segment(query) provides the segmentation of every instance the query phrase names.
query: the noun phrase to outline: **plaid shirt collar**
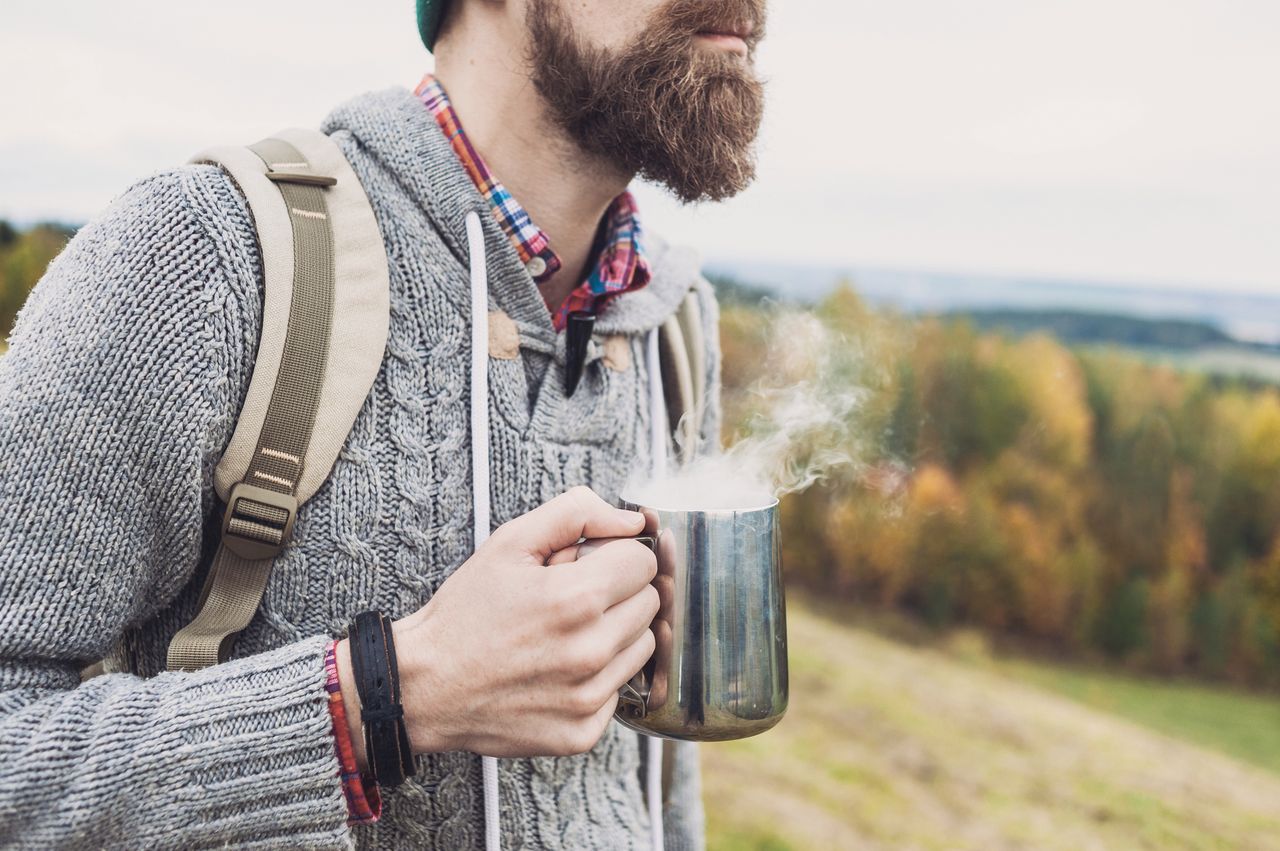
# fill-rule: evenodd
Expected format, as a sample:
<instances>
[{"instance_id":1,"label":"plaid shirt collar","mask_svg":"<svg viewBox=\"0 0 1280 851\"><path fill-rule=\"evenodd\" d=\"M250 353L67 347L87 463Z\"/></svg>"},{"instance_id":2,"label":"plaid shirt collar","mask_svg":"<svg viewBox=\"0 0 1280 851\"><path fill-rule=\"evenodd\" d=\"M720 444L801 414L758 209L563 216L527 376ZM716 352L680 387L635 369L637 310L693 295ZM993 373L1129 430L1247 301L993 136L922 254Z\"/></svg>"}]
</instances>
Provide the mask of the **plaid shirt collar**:
<instances>
[{"instance_id":1,"label":"plaid shirt collar","mask_svg":"<svg viewBox=\"0 0 1280 851\"><path fill-rule=\"evenodd\" d=\"M481 195L489 201L493 214L513 244L519 257L537 284L545 283L561 266L561 260L551 247L547 235L533 223L528 214L488 169L464 132L443 88L433 76L428 73L414 91L432 113ZM624 191L613 200L605 215L604 239L592 272L551 316L556 331L565 329L569 313L576 311L598 312L610 298L647 285L651 275L649 264L643 253L635 200L629 191Z\"/></svg>"}]
</instances>

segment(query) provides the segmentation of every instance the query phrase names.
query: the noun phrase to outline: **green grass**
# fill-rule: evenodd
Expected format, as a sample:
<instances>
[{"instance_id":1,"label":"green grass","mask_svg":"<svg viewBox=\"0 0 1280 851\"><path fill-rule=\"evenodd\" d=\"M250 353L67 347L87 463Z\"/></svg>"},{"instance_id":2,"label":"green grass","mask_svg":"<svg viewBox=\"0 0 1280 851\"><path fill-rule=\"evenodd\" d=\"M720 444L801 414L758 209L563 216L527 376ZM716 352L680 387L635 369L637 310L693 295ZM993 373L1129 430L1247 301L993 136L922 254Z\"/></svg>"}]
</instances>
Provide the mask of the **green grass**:
<instances>
[{"instance_id":1,"label":"green grass","mask_svg":"<svg viewBox=\"0 0 1280 851\"><path fill-rule=\"evenodd\" d=\"M1058 693L1100 710L1118 715L1165 734L1208 747L1280 774L1280 699L1193 684L1126 677L1111 673L1059 667L1020 661L1000 661L996 667L1012 677Z\"/></svg>"},{"instance_id":2,"label":"green grass","mask_svg":"<svg viewBox=\"0 0 1280 851\"><path fill-rule=\"evenodd\" d=\"M799 851L819 849L1280 849L1280 775L1227 755L1245 747L1262 754L1277 745L1276 701L1193 686L1166 685L1029 663L993 662L980 653L972 660L954 647L912 646L816 613L799 598L788 600L792 695L788 716L761 737L702 747L709 847L714 851Z\"/></svg>"}]
</instances>

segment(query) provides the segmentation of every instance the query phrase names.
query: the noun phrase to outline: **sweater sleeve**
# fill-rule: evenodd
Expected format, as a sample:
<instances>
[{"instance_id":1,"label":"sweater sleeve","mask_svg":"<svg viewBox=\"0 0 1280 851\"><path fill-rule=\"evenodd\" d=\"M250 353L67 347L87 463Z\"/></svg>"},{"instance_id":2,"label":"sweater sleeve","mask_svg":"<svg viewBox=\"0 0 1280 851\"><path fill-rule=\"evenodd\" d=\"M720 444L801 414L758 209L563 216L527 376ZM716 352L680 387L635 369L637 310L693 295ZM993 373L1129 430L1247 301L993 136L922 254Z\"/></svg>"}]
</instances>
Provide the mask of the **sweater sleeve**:
<instances>
[{"instance_id":1,"label":"sweater sleeve","mask_svg":"<svg viewBox=\"0 0 1280 851\"><path fill-rule=\"evenodd\" d=\"M337 638L327 643L325 655L326 689L328 694L335 748L340 765L340 776L348 808L348 824L376 823L381 814L381 801L379 789L375 782L367 781L360 775L348 724L336 659Z\"/></svg>"},{"instance_id":2,"label":"sweater sleeve","mask_svg":"<svg viewBox=\"0 0 1280 851\"><path fill-rule=\"evenodd\" d=\"M221 225L203 196L221 191L208 166L187 166L138 183L76 236L39 281L18 319L0 367L0 846L8 848L209 847L350 848L353 844L339 775L322 659L329 636L320 634L194 672L162 672L151 678L112 672L80 682L79 670L107 654L126 629L161 612L193 578L200 559L203 523L215 504L212 469L227 442L247 382L260 296L241 241L216 232Z\"/></svg>"}]
</instances>

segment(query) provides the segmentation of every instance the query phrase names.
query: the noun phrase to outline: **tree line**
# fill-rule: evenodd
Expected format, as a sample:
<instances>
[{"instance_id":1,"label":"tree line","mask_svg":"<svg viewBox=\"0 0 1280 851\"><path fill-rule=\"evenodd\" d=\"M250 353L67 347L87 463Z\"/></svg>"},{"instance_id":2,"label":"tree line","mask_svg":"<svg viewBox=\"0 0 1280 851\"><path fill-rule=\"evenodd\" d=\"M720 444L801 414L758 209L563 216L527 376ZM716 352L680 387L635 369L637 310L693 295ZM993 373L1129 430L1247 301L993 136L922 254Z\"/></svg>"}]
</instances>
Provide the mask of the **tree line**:
<instances>
[{"instance_id":1,"label":"tree line","mask_svg":"<svg viewBox=\"0 0 1280 851\"><path fill-rule=\"evenodd\" d=\"M1187 373L1146 362L1121 350L1074 349L1045 334L1013 338L952 317L917 319L869 308L846 286L815 307L820 318L858 355L846 381L864 393L853 432L859 436L859 464L840 468L817 486L782 500L787 581L862 604L905 611L939 628L962 624L1015 635L1070 656L1106 657L1141 670L1273 685L1280 682L1280 393L1276 387ZM721 313L728 432L741 425L770 321L769 309L738 304Z\"/></svg>"},{"instance_id":2,"label":"tree line","mask_svg":"<svg viewBox=\"0 0 1280 851\"><path fill-rule=\"evenodd\" d=\"M44 223L22 230L0 218L0 347L12 328L13 321L31 289L44 272L48 264L62 249L74 233L74 228L54 223Z\"/></svg>"}]
</instances>

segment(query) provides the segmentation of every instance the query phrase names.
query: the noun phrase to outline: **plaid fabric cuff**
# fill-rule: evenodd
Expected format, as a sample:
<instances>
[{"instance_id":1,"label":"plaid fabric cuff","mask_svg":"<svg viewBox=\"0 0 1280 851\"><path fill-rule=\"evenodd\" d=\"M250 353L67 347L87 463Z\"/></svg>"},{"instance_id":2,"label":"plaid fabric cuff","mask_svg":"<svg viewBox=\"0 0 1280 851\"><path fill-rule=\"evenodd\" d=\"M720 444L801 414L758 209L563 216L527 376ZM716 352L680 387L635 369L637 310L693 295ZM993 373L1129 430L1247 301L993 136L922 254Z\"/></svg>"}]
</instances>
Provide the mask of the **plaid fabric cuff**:
<instances>
[{"instance_id":1,"label":"plaid fabric cuff","mask_svg":"<svg viewBox=\"0 0 1280 851\"><path fill-rule=\"evenodd\" d=\"M339 639L330 640L326 648L324 663L326 674L326 690L329 696L329 707L332 719L335 748L340 765L339 773L349 812L348 825L376 822L381 814L382 803L377 785L373 783L365 784L359 773L348 725L336 662L336 649Z\"/></svg>"}]
</instances>

